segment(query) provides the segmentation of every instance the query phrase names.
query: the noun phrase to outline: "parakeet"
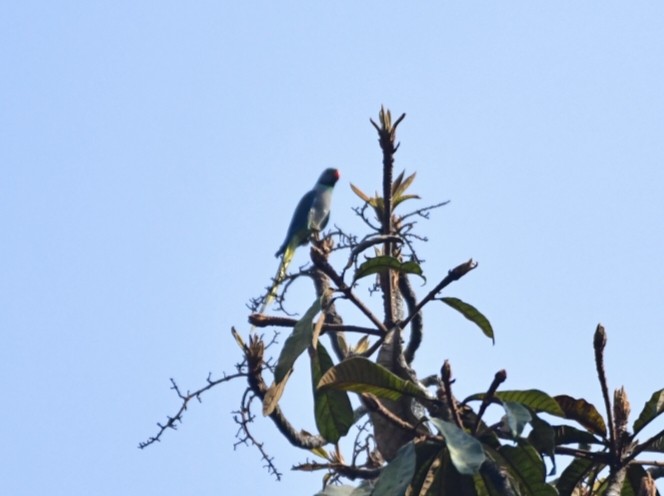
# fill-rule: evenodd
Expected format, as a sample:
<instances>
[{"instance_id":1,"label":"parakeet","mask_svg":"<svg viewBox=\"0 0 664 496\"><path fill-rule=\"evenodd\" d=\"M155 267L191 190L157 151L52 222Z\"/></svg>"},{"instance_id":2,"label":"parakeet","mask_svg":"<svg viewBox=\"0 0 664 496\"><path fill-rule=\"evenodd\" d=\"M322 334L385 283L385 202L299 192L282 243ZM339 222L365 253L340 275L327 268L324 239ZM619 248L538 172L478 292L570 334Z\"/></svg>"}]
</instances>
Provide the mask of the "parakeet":
<instances>
[{"instance_id":1,"label":"parakeet","mask_svg":"<svg viewBox=\"0 0 664 496\"><path fill-rule=\"evenodd\" d=\"M332 168L328 168L323 171L313 189L306 193L299 202L294 212L284 241L275 254L276 257L283 256L272 286L264 301L259 313L263 313L266 308L274 299L277 293L277 288L285 276L287 268L293 257L295 251L298 246L306 245L312 235L316 235L326 227L329 219L333 189L340 176L339 170Z\"/></svg>"}]
</instances>

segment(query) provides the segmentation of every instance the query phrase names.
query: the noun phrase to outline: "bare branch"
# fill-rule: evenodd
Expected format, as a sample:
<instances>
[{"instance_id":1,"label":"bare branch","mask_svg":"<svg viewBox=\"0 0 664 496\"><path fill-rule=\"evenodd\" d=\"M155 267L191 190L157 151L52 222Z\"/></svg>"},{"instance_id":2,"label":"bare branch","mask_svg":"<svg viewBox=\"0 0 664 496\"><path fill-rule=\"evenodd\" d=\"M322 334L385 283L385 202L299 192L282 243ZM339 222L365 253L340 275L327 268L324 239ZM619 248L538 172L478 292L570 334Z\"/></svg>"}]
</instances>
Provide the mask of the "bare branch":
<instances>
[{"instance_id":1,"label":"bare branch","mask_svg":"<svg viewBox=\"0 0 664 496\"><path fill-rule=\"evenodd\" d=\"M258 442L249 429L249 425L256 418L251 412L251 403L256 396L252 393L251 389L247 388L242 398L240 410L234 412L234 421L240 426L236 435L239 441L234 444L234 450L241 444L247 445L251 444L259 450L261 457L266 463L265 468L279 480L281 480L282 475L273 463L274 458L267 453L262 442Z\"/></svg>"},{"instance_id":2,"label":"bare branch","mask_svg":"<svg viewBox=\"0 0 664 496\"><path fill-rule=\"evenodd\" d=\"M287 317L267 316L262 314L254 313L249 316L248 321L251 324L259 328L267 327L271 326L293 328L298 321L299 320ZM332 333L345 332L366 334L378 336L382 336L381 332L374 328L343 324L326 324L323 324L322 331Z\"/></svg>"},{"instance_id":3,"label":"bare branch","mask_svg":"<svg viewBox=\"0 0 664 496\"><path fill-rule=\"evenodd\" d=\"M353 207L352 209L363 221L369 228L377 232L381 232L381 227L378 225L374 225L370 219L366 215L367 210L370 205L366 203L361 207Z\"/></svg>"},{"instance_id":4,"label":"bare branch","mask_svg":"<svg viewBox=\"0 0 664 496\"><path fill-rule=\"evenodd\" d=\"M347 286L341 277L331 266L326 259L323 253L315 247L311 248L311 257L314 265L318 268L334 282L338 290L352 302L383 334L387 334L387 329L383 323L360 301L349 286Z\"/></svg>"},{"instance_id":5,"label":"bare branch","mask_svg":"<svg viewBox=\"0 0 664 496\"><path fill-rule=\"evenodd\" d=\"M246 356L249 370L247 376L248 383L250 388L262 402L268 389L262 376L262 371L264 367L263 355L264 347L264 343L256 336L250 336L250 343L247 348ZM278 404L269 416L277 428L290 443L297 447L308 449L318 448L324 446L327 442L320 436L312 435L303 431L297 431L291 423L287 420Z\"/></svg>"},{"instance_id":6,"label":"bare branch","mask_svg":"<svg viewBox=\"0 0 664 496\"><path fill-rule=\"evenodd\" d=\"M400 237L396 235L371 235L364 240L353 247L349 256L348 261L342 273L342 278L345 271L352 266L360 253L370 247L379 244L389 242L402 243L404 240Z\"/></svg>"},{"instance_id":7,"label":"bare branch","mask_svg":"<svg viewBox=\"0 0 664 496\"><path fill-rule=\"evenodd\" d=\"M378 468L365 468L350 466L340 463L324 463L310 462L296 465L292 467L292 470L312 472L312 471L327 470L335 472L351 480L360 479L373 479L379 476L382 470Z\"/></svg>"},{"instance_id":8,"label":"bare branch","mask_svg":"<svg viewBox=\"0 0 664 496\"><path fill-rule=\"evenodd\" d=\"M423 320L421 311L416 311L416 297L408 276L404 273L400 273L398 282L400 292L407 306L409 314L415 315L411 320L411 326L408 343L404 352L404 358L409 365L414 359L415 353L419 347L422 341L423 331Z\"/></svg>"},{"instance_id":9,"label":"bare branch","mask_svg":"<svg viewBox=\"0 0 664 496\"><path fill-rule=\"evenodd\" d=\"M412 319L414 319L418 312L430 301L435 298L437 294L449 284L459 279L469 272L475 269L479 264L471 259L461 264L449 271L447 276L435 287L431 290L419 304L415 308L404 321L399 324L402 329L409 324Z\"/></svg>"},{"instance_id":10,"label":"bare branch","mask_svg":"<svg viewBox=\"0 0 664 496\"><path fill-rule=\"evenodd\" d=\"M152 444L160 441L161 437L167 429L177 430L177 424L181 424L184 412L186 411L189 403L194 398L201 402L201 396L207 391L222 383L238 378L247 376L247 372L240 372L230 375L225 375L221 378L216 380L211 380L211 372L208 376L207 381L207 385L193 392L182 393L174 379L170 378L171 387L182 401L179 409L175 415L167 417L167 421L165 424L157 423L159 430L157 434L140 443L138 447L143 449Z\"/></svg>"},{"instance_id":11,"label":"bare branch","mask_svg":"<svg viewBox=\"0 0 664 496\"><path fill-rule=\"evenodd\" d=\"M445 200L447 201L440 202L436 204L421 208L416 210L400 216L401 221L402 221L410 217L417 216L427 219L429 218L429 214L431 210L439 208L446 205L450 203L450 200Z\"/></svg>"}]
</instances>

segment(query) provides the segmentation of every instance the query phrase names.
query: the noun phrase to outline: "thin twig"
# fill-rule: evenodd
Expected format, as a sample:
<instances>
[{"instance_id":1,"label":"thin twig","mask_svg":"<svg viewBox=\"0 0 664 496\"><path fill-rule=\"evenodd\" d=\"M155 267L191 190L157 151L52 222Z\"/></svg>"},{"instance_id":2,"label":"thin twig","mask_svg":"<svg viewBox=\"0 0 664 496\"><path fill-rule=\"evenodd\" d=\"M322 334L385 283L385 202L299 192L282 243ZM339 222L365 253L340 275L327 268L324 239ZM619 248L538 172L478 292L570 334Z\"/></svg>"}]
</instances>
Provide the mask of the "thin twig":
<instances>
[{"instance_id":1,"label":"thin twig","mask_svg":"<svg viewBox=\"0 0 664 496\"><path fill-rule=\"evenodd\" d=\"M182 401L180 408L175 415L167 417L168 419L165 424L157 423L159 430L157 434L140 443L138 447L143 449L152 444L159 441L164 432L168 429L177 430L177 423L182 423L182 417L187 408L190 401L195 398L201 403L201 397L205 392L222 383L238 378L247 376L247 372L240 372L232 375L225 375L221 378L217 380L211 380L211 372L208 376L207 381L207 385L193 392L188 392L184 395L173 378L170 379L171 387Z\"/></svg>"},{"instance_id":2,"label":"thin twig","mask_svg":"<svg viewBox=\"0 0 664 496\"><path fill-rule=\"evenodd\" d=\"M342 273L342 278L345 271L352 266L360 253L370 247L379 244L389 242L395 242L399 243L404 241L402 238L396 235L371 235L353 247L349 256L348 261Z\"/></svg>"},{"instance_id":3,"label":"thin twig","mask_svg":"<svg viewBox=\"0 0 664 496\"><path fill-rule=\"evenodd\" d=\"M479 264L471 259L461 264L449 271L446 277L426 295L424 299L420 301L415 308L400 325L402 329L406 327L422 308L430 301L435 298L438 293L448 285L453 282L460 279L463 276L477 267Z\"/></svg>"},{"instance_id":4,"label":"thin twig","mask_svg":"<svg viewBox=\"0 0 664 496\"><path fill-rule=\"evenodd\" d=\"M274 316L268 316L261 314L254 313L249 316L248 322L259 328L268 327L272 326L277 327L293 328L298 321L297 319ZM374 328L343 324L326 324L323 324L322 331L332 333L345 332L366 334L378 336L382 336L382 332Z\"/></svg>"},{"instance_id":5,"label":"thin twig","mask_svg":"<svg viewBox=\"0 0 664 496\"><path fill-rule=\"evenodd\" d=\"M428 213L432 210L446 205L450 203L450 199L446 201L440 202L436 204L421 208L403 215L400 217L401 221L413 216L419 216L427 219L429 218Z\"/></svg>"},{"instance_id":6,"label":"thin twig","mask_svg":"<svg viewBox=\"0 0 664 496\"><path fill-rule=\"evenodd\" d=\"M339 473L342 476L352 480L359 479L373 479L379 476L382 470L379 468L365 468L350 466L340 463L324 463L310 462L296 465L292 467L292 470L312 472L310 471L327 470Z\"/></svg>"},{"instance_id":7,"label":"thin twig","mask_svg":"<svg viewBox=\"0 0 664 496\"><path fill-rule=\"evenodd\" d=\"M260 442L254 437L249 428L249 424L252 423L255 417L251 412L251 404L256 395L247 387L242 397L240 410L234 412L234 421L240 426L236 434L237 442L233 444L235 449L242 444L246 445L250 444L254 446L259 450L261 457L266 463L265 468L276 477L277 480L281 480L282 474L276 467L274 463L274 458L268 454L264 446L264 443Z\"/></svg>"},{"instance_id":8,"label":"thin twig","mask_svg":"<svg viewBox=\"0 0 664 496\"><path fill-rule=\"evenodd\" d=\"M423 319L421 311L415 311L417 306L415 293L408 277L405 273L399 273L398 286L401 295L406 304L409 313L414 313L415 317L411 321L411 327L407 345L404 351L404 356L406 363L410 364L414 360L415 354L421 344L423 335Z\"/></svg>"},{"instance_id":9,"label":"thin twig","mask_svg":"<svg viewBox=\"0 0 664 496\"><path fill-rule=\"evenodd\" d=\"M331 266L326 259L321 251L314 247L311 248L311 257L314 265L318 268L334 282L338 290L356 306L383 334L387 334L387 328L357 297L349 286L347 286L341 277Z\"/></svg>"}]
</instances>

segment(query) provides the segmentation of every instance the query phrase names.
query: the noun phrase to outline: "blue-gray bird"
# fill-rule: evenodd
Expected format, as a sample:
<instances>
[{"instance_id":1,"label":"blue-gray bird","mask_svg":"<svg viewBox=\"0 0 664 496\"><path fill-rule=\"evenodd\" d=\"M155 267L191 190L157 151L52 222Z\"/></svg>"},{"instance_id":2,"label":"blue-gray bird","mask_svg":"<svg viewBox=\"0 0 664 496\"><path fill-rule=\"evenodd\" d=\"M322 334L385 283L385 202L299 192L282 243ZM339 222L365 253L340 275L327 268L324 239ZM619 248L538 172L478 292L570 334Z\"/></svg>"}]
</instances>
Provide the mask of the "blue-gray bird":
<instances>
[{"instance_id":1,"label":"blue-gray bird","mask_svg":"<svg viewBox=\"0 0 664 496\"><path fill-rule=\"evenodd\" d=\"M278 287L285 277L287 268L291 261L297 247L307 245L312 235L316 235L325 228L329 220L333 189L340 177L339 171L334 168L328 168L323 171L313 189L306 193L299 202L294 212L284 241L275 254L276 257L283 256L272 286L259 312L263 313L265 309L276 297Z\"/></svg>"}]
</instances>

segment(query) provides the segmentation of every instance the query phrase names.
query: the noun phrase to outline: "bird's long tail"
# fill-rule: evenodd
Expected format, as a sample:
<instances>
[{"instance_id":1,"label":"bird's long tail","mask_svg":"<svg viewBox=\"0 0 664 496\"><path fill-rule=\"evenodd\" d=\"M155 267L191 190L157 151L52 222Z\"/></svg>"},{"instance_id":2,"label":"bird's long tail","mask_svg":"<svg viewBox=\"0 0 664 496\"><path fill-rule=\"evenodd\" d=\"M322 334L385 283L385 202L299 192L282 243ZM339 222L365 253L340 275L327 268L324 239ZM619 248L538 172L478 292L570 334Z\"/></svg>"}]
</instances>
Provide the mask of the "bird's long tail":
<instances>
[{"instance_id":1,"label":"bird's long tail","mask_svg":"<svg viewBox=\"0 0 664 496\"><path fill-rule=\"evenodd\" d=\"M287 269L294 256L296 246L289 244L286 248L283 254L276 274L273 280L273 282L261 306L258 311L258 313L263 314L269 305L276 299L278 292L278 288L285 278Z\"/></svg>"}]
</instances>

